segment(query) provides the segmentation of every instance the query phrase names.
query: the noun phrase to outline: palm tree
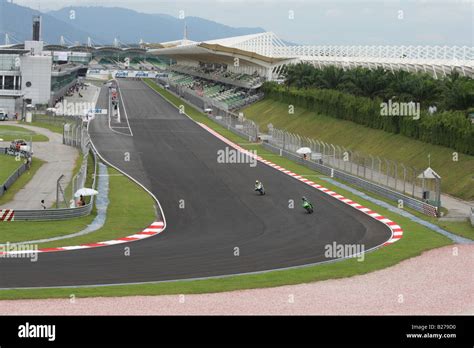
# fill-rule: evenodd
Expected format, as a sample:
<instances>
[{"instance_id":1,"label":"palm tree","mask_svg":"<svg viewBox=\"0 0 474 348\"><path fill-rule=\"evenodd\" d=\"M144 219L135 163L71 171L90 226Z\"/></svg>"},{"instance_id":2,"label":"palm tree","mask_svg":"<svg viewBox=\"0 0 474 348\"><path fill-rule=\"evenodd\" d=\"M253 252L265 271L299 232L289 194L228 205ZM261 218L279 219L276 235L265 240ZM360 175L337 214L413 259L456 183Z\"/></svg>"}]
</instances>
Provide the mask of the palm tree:
<instances>
[{"instance_id":1,"label":"palm tree","mask_svg":"<svg viewBox=\"0 0 474 348\"><path fill-rule=\"evenodd\" d=\"M389 79L388 74L385 70L380 68L373 70L366 69L362 68L355 68L351 73L349 79L350 83L346 85L351 87L354 93L354 94L372 98L384 96L387 94L387 90L389 85Z\"/></svg>"},{"instance_id":2,"label":"palm tree","mask_svg":"<svg viewBox=\"0 0 474 348\"><path fill-rule=\"evenodd\" d=\"M469 108L474 106L474 82L472 79L462 76L456 71L447 76L443 81L442 91L443 93L443 108L451 110L466 110Z\"/></svg>"},{"instance_id":3,"label":"palm tree","mask_svg":"<svg viewBox=\"0 0 474 348\"><path fill-rule=\"evenodd\" d=\"M385 95L385 99L390 99L395 95L399 101L409 101L413 99L412 93L415 77L416 75L403 70L398 70L393 72L389 77L390 83L387 89L387 94Z\"/></svg>"},{"instance_id":4,"label":"palm tree","mask_svg":"<svg viewBox=\"0 0 474 348\"><path fill-rule=\"evenodd\" d=\"M325 67L317 77L317 79L315 82L316 86L327 89L332 89L336 90L345 80L345 73L343 69L333 66L328 66L330 67Z\"/></svg>"},{"instance_id":5,"label":"palm tree","mask_svg":"<svg viewBox=\"0 0 474 348\"><path fill-rule=\"evenodd\" d=\"M413 83L411 87L411 94L415 102L419 102L425 104L431 104L440 99L438 97L441 90L438 83L430 76L424 75L419 75L419 78L414 79Z\"/></svg>"}]
</instances>

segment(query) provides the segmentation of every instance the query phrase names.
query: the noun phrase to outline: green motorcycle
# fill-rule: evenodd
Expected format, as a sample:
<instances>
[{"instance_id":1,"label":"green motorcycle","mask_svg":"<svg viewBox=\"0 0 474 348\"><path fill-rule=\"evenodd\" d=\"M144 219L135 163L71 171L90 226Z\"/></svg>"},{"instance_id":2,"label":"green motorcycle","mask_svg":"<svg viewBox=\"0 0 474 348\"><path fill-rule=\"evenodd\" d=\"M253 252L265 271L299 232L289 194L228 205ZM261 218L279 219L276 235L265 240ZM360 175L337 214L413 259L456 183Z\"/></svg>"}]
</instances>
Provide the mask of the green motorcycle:
<instances>
[{"instance_id":1,"label":"green motorcycle","mask_svg":"<svg viewBox=\"0 0 474 348\"><path fill-rule=\"evenodd\" d=\"M310 214L312 214L314 211L313 205L304 197L302 198L303 202L302 207Z\"/></svg>"}]
</instances>

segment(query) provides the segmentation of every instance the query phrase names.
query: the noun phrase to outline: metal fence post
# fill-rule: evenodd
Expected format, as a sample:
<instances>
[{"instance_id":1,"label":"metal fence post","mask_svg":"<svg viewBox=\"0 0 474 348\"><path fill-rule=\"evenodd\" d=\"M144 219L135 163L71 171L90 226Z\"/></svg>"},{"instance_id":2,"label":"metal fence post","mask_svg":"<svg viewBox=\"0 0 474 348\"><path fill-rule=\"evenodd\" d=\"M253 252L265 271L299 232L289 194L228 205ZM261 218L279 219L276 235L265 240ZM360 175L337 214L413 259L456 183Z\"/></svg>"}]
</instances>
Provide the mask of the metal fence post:
<instances>
[{"instance_id":1,"label":"metal fence post","mask_svg":"<svg viewBox=\"0 0 474 348\"><path fill-rule=\"evenodd\" d=\"M406 177L407 171L406 173L406 168L401 162L400 166L401 165L403 169L403 192L405 195L406 187Z\"/></svg>"},{"instance_id":2,"label":"metal fence post","mask_svg":"<svg viewBox=\"0 0 474 348\"><path fill-rule=\"evenodd\" d=\"M366 158L367 157L363 156L363 172L364 178L367 178L367 169L366 164L367 160L366 162Z\"/></svg>"},{"instance_id":3,"label":"metal fence post","mask_svg":"<svg viewBox=\"0 0 474 348\"><path fill-rule=\"evenodd\" d=\"M342 150L340 146L337 146L338 153L337 160L337 168L340 169L341 167L341 163L340 163L342 155Z\"/></svg>"},{"instance_id":4,"label":"metal fence post","mask_svg":"<svg viewBox=\"0 0 474 348\"><path fill-rule=\"evenodd\" d=\"M386 165L386 172L385 170L386 174L385 174L386 176L386 186L388 186L389 182L389 174L388 176L389 170L389 161L384 158L385 159L383 159Z\"/></svg>"},{"instance_id":5,"label":"metal fence post","mask_svg":"<svg viewBox=\"0 0 474 348\"><path fill-rule=\"evenodd\" d=\"M332 144L329 145L333 148L333 150L332 165L335 166L334 161L335 161L336 151L335 146Z\"/></svg>"},{"instance_id":6,"label":"metal fence post","mask_svg":"<svg viewBox=\"0 0 474 348\"><path fill-rule=\"evenodd\" d=\"M348 156L349 167L349 171L352 175L353 173L353 152L349 150L348 149L349 158Z\"/></svg>"},{"instance_id":7,"label":"metal fence post","mask_svg":"<svg viewBox=\"0 0 474 348\"><path fill-rule=\"evenodd\" d=\"M358 152L354 152L356 164L356 175L359 176L359 169L360 163L359 159L360 161L360 156Z\"/></svg>"},{"instance_id":8,"label":"metal fence post","mask_svg":"<svg viewBox=\"0 0 474 348\"><path fill-rule=\"evenodd\" d=\"M398 162L395 161L394 163L395 169L394 167L395 171L394 175L395 179L395 190L397 190L398 176Z\"/></svg>"},{"instance_id":9,"label":"metal fence post","mask_svg":"<svg viewBox=\"0 0 474 348\"><path fill-rule=\"evenodd\" d=\"M374 167L375 163L374 161L374 157L371 155L369 155L371 159L371 181L373 181Z\"/></svg>"},{"instance_id":10,"label":"metal fence post","mask_svg":"<svg viewBox=\"0 0 474 348\"><path fill-rule=\"evenodd\" d=\"M343 151L343 159L342 157L343 163L343 170L347 172L347 163L349 161L345 159L347 158L348 160L348 154L349 156L348 150L344 147L342 147Z\"/></svg>"}]
</instances>

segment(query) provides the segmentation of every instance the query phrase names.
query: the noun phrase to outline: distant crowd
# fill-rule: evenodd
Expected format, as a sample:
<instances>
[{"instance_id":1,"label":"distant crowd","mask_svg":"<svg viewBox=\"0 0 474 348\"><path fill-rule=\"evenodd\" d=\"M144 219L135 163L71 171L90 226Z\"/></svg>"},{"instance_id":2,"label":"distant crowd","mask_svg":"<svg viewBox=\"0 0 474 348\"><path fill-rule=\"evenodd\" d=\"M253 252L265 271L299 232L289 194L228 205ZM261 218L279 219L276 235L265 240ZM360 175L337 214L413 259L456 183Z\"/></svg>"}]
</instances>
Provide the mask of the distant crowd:
<instances>
[{"instance_id":1,"label":"distant crowd","mask_svg":"<svg viewBox=\"0 0 474 348\"><path fill-rule=\"evenodd\" d=\"M83 96L80 91L85 90L89 89L88 88L87 84L86 84L82 82L77 82L68 89L66 93L62 96L56 99L54 105L55 105L64 101L64 97L73 97L76 92L81 99Z\"/></svg>"}]
</instances>

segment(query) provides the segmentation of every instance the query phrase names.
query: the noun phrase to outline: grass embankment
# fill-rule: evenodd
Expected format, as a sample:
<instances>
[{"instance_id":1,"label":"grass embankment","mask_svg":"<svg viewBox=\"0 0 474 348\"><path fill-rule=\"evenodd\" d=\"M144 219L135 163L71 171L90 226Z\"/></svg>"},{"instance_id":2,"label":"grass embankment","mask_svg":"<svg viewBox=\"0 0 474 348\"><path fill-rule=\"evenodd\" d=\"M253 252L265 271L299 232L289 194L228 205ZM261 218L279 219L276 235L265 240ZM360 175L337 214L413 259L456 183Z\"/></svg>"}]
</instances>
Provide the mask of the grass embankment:
<instances>
[{"instance_id":1,"label":"grass embankment","mask_svg":"<svg viewBox=\"0 0 474 348\"><path fill-rule=\"evenodd\" d=\"M129 179L113 169L109 169L109 198L110 202L107 211L107 218L103 227L95 232L86 235L40 244L38 248L43 248L78 245L103 241L127 236L140 231L155 220L154 200L141 188ZM29 222L18 221L2 225L0 231L0 243L10 243L69 235L82 230L95 218L95 211L89 216L71 220L61 221Z\"/></svg>"},{"instance_id":2,"label":"grass embankment","mask_svg":"<svg viewBox=\"0 0 474 348\"><path fill-rule=\"evenodd\" d=\"M288 160L282 157L276 156L259 145L253 144L246 141L208 119L205 115L196 110L169 92L155 85L151 80L145 81L175 105L184 105L187 114L194 119L209 126L224 136L248 149L256 149L259 155L301 175L309 176L312 180L319 183L384 215L400 224L404 230L404 237L396 243L367 254L364 262L359 262L355 259L289 270L268 272L260 274L236 276L216 279L119 286L95 287L89 287L69 289L21 289L0 291L0 299L49 298L68 298L73 293L77 297L120 296L143 295L187 294L218 292L246 289L271 287L347 277L363 274L395 265L401 261L419 255L424 251L451 244L450 240L408 219L391 212L340 188L321 180L322 175Z\"/></svg>"},{"instance_id":3,"label":"grass embankment","mask_svg":"<svg viewBox=\"0 0 474 348\"><path fill-rule=\"evenodd\" d=\"M244 109L245 117L254 121L260 126L261 131L267 131L267 125L271 123L274 127L311 138L317 139L363 153L381 157L400 162L408 166L414 166L421 171L428 166L428 154L431 154L431 166L442 176L442 191L451 195L467 200L474 200L474 156L459 154L458 161L453 161L453 150L448 148L430 144L411 139L407 137L365 127L351 122L317 114L303 108L295 107L295 113L290 116L288 105L268 98Z\"/></svg>"},{"instance_id":4,"label":"grass embankment","mask_svg":"<svg viewBox=\"0 0 474 348\"><path fill-rule=\"evenodd\" d=\"M109 240L124 237L138 232L149 226L156 219L154 207L155 203L151 196L127 177L122 175L114 169L109 168L109 198L110 202L107 211L107 218L103 227L97 231L87 235L60 241L41 244L40 248L58 247L68 245L77 245Z\"/></svg>"},{"instance_id":5,"label":"grass embankment","mask_svg":"<svg viewBox=\"0 0 474 348\"><path fill-rule=\"evenodd\" d=\"M427 165L427 155L431 154L432 167L442 176L442 188L444 192L470 200L474 199L474 182L471 177L474 172L474 157L460 154L458 162L452 161L453 155L453 150L444 147L428 144L402 136L368 128L351 122L320 115L301 108L296 108L294 115L288 115L288 105L268 98L245 109L244 113L246 117L256 122L263 131L267 131L267 126L270 122L274 127L339 145L358 151L399 161L409 165L424 169ZM436 218L431 218L410 209L406 209L411 213L455 234L474 240L474 229L469 221L441 221ZM372 193L356 188L370 196L374 197ZM376 197L392 205L397 205L393 202Z\"/></svg>"},{"instance_id":6,"label":"grass embankment","mask_svg":"<svg viewBox=\"0 0 474 348\"><path fill-rule=\"evenodd\" d=\"M64 125L73 122L73 118L69 117L59 116L54 116L42 114L35 114L31 123L28 123L28 125L44 128L56 133L63 135ZM22 124L22 121L17 123Z\"/></svg>"},{"instance_id":7,"label":"grass embankment","mask_svg":"<svg viewBox=\"0 0 474 348\"><path fill-rule=\"evenodd\" d=\"M64 125L54 124L38 121L34 121L30 123L29 124L29 125L47 129L55 133L62 134L63 134L63 131Z\"/></svg>"},{"instance_id":8,"label":"grass embankment","mask_svg":"<svg viewBox=\"0 0 474 348\"><path fill-rule=\"evenodd\" d=\"M43 161L37 158L33 158L32 163L29 169L20 176L9 189L5 192L3 196L0 197L0 205L4 205L11 201L15 195L19 191L31 180L39 169L44 163ZM4 228L3 224L0 229L0 235Z\"/></svg>"},{"instance_id":9,"label":"grass embankment","mask_svg":"<svg viewBox=\"0 0 474 348\"><path fill-rule=\"evenodd\" d=\"M46 135L38 134L31 130L18 126L4 125L0 125L0 139L6 142L8 141L12 141L16 139L23 139L29 142L30 138L34 142L46 142L50 140Z\"/></svg>"},{"instance_id":10,"label":"grass embankment","mask_svg":"<svg viewBox=\"0 0 474 348\"><path fill-rule=\"evenodd\" d=\"M2 184L20 167L23 163L23 162L16 159L16 157L0 154L0 184Z\"/></svg>"},{"instance_id":11,"label":"grass embankment","mask_svg":"<svg viewBox=\"0 0 474 348\"><path fill-rule=\"evenodd\" d=\"M436 224L442 228L455 234L469 239L474 240L474 228L469 220L468 220L460 222L456 221L436 221ZM436 218L431 218L434 219Z\"/></svg>"}]
</instances>

